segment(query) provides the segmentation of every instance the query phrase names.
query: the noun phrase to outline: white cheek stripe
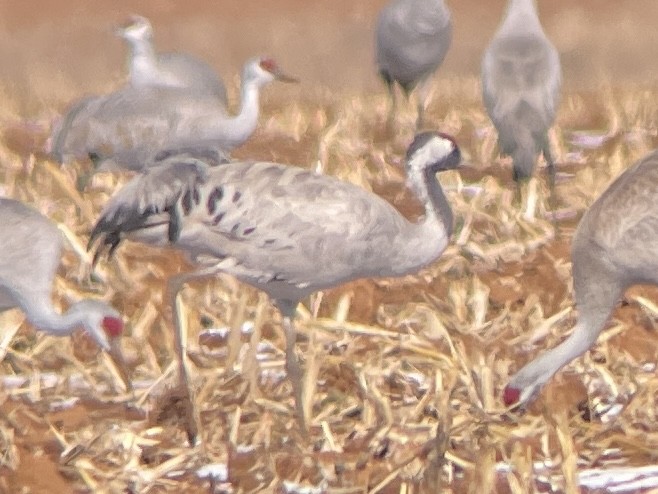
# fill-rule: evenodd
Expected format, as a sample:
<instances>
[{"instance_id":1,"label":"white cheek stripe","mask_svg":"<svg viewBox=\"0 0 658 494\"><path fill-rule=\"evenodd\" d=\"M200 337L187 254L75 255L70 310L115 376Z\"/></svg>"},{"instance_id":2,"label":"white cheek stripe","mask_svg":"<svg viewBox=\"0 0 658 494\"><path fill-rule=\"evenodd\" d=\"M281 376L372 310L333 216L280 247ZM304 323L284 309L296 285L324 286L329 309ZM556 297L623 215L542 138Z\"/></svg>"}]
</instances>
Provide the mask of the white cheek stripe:
<instances>
[{"instance_id":1,"label":"white cheek stripe","mask_svg":"<svg viewBox=\"0 0 658 494\"><path fill-rule=\"evenodd\" d=\"M446 158L454 149L454 144L449 140L436 136L429 141L414 154L410 163L413 168L417 168L422 167L428 163L436 163Z\"/></svg>"}]
</instances>

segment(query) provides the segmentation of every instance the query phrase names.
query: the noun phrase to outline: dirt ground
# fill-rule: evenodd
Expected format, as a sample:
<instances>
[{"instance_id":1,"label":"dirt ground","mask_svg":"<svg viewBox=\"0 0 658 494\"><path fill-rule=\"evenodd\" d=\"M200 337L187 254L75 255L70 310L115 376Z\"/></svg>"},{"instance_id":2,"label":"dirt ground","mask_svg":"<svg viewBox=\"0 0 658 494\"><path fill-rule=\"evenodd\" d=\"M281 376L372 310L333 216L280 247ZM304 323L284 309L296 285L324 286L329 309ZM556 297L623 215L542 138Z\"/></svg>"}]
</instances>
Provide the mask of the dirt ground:
<instances>
[{"instance_id":1,"label":"dirt ground","mask_svg":"<svg viewBox=\"0 0 658 494\"><path fill-rule=\"evenodd\" d=\"M543 25L561 54L565 91L553 139L559 161L558 212L565 214L554 225L546 213L547 195L540 170L538 220L526 224L521 220L508 162L495 156L495 138L479 99L480 57L501 16L504 1L450 1L456 30L449 55L436 77L427 125L454 133L465 154L465 168L445 179L458 220L454 243L438 264L420 276L398 281L359 281L312 299L319 313L303 317L301 347L318 347L317 420L309 438L300 438L289 412L290 392L272 377L258 377L246 349L239 372L225 367L227 342L204 334L206 326L240 326L245 320L262 325L262 338L280 345L281 336L274 310L253 291L226 281L184 290L183 298L190 307L191 355L199 369L201 418L207 429L204 450L188 452L179 426L167 417L165 397L141 407L117 387L104 357L79 341L58 345L22 324L0 369L0 373L27 381L0 391L0 493L132 492L300 492L284 482L316 487L305 492L470 492L556 492L570 487L569 472L605 465L610 453L616 465L653 465L658 442L653 391L658 384L646 366L657 360L658 343L650 301L658 301L658 290L648 287L629 290L601 344L554 379L525 416L508 418L499 399L506 377L540 350L556 344L576 320L571 310L532 345L526 339L551 316L571 307L569 245L579 216L615 175L656 145L657 3L653 0L539 0ZM238 158L270 159L306 167L324 165L324 171L364 185L387 198L410 218L420 213L395 166L411 136L413 116L406 109L400 119L401 132L390 140L382 130L387 100L373 68L373 23L384 0L177 1L0 0L0 120L4 141L0 155L7 163L2 189L38 205L83 241L91 222L67 195L76 172L52 170L38 151L47 123L80 95L110 91L123 81L124 50L111 28L133 12L148 16L154 25L158 47L198 54L222 73L235 100L239 68L247 57L266 52L303 82L294 87L273 85L265 90L263 122L253 139L233 154ZM125 339L135 379L151 384L166 376L173 345L161 294L164 278L184 268L179 256L127 247L104 272L115 288L97 288L131 319L131 335ZM84 264L73 252L66 257L55 297L65 305L85 287ZM228 483L199 479L194 470L204 463L227 463L231 470ZM95 215L108 197L101 178L98 189L85 197ZM602 142L580 148L570 140L577 130ZM70 376L50 388L41 380L52 373ZM548 459L548 473L532 473L534 463ZM606 419L610 406L622 405L621 418ZM497 461L514 465L514 475L494 468ZM90 385L72 385L76 372ZM430 389L414 384L418 372ZM471 198L462 186L480 190ZM348 336L334 325L353 329ZM253 336L243 335L244 349ZM437 447L442 430L447 440Z\"/></svg>"}]
</instances>

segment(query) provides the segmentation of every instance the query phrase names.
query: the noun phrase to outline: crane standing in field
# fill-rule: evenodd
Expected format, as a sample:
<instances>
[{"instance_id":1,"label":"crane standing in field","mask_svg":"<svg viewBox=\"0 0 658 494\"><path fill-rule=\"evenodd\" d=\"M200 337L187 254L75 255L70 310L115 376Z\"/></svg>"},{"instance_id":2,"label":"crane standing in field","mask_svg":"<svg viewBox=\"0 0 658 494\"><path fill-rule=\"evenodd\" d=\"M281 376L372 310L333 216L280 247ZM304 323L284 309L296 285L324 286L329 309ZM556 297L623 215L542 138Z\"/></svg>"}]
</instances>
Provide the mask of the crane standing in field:
<instances>
[{"instance_id":1,"label":"crane standing in field","mask_svg":"<svg viewBox=\"0 0 658 494\"><path fill-rule=\"evenodd\" d=\"M483 98L487 111L497 130L500 151L513 157L513 177L516 182L532 177L539 152L542 152L547 163L551 189L554 182L555 168L547 132L554 121L559 102L561 83L561 72L559 56L555 48L545 35L538 17L535 0L509 0L505 17L485 52L482 64L482 78Z\"/></svg>"},{"instance_id":2,"label":"crane standing in field","mask_svg":"<svg viewBox=\"0 0 658 494\"><path fill-rule=\"evenodd\" d=\"M397 107L395 83L399 84L407 97L418 85L418 115L416 125L417 130L422 127L430 78L444 60L452 39L452 21L450 12L443 0L394 0L381 11L376 28L376 63L380 74L387 86L391 99L391 104L388 123L392 127Z\"/></svg>"},{"instance_id":3,"label":"crane standing in field","mask_svg":"<svg viewBox=\"0 0 658 494\"><path fill-rule=\"evenodd\" d=\"M271 58L260 57L249 60L244 66L242 80L240 113L235 116L227 116L224 108L217 98L192 92L186 89L157 87L127 88L105 96L85 98L72 106L53 131L51 138L51 154L57 161L66 163L72 159L92 158L97 169L111 169L115 167L139 170L153 161L153 154L170 150L193 148L200 146L220 150L225 153L242 144L249 138L257 126L259 113L259 95L261 87L275 80L293 82L297 80L285 74Z\"/></svg>"},{"instance_id":4,"label":"crane standing in field","mask_svg":"<svg viewBox=\"0 0 658 494\"><path fill-rule=\"evenodd\" d=\"M134 87L170 87L185 88L201 94L206 94L216 97L226 109L228 101L225 86L221 79L209 65L203 61L190 55L181 53L156 53L153 41L153 30L150 21L143 16L133 15L127 25L116 30L116 34L125 40L129 47L130 51L128 62L130 84Z\"/></svg>"},{"instance_id":5,"label":"crane standing in field","mask_svg":"<svg viewBox=\"0 0 658 494\"><path fill-rule=\"evenodd\" d=\"M625 289L635 284L658 284L658 151L654 151L621 174L592 205L582 218L574 235L571 253L575 302L578 310L578 321L571 335L556 347L542 354L526 365L513 376L504 391L503 398L506 405L524 405L532 400L547 381L562 367L589 349L595 342Z\"/></svg>"},{"instance_id":6,"label":"crane standing in field","mask_svg":"<svg viewBox=\"0 0 658 494\"><path fill-rule=\"evenodd\" d=\"M36 329L55 336L67 336L77 329L84 329L104 351L108 351L123 371L123 361L116 339L123 333L123 321L116 310L102 301L85 298L75 303L62 315L54 309L51 299L52 287L62 252L62 238L58 229L51 221L30 207L16 200L0 198L0 283L0 312L19 307L24 312L27 319Z\"/></svg>"},{"instance_id":7,"label":"crane standing in field","mask_svg":"<svg viewBox=\"0 0 658 494\"><path fill-rule=\"evenodd\" d=\"M227 273L267 293L282 314L286 338L286 366L301 427L306 429L308 413L303 407L301 367L295 355L295 335L293 321L298 303L312 293L359 278L397 276L413 273L437 259L447 246L452 230L453 215L449 204L435 176L437 172L457 168L461 152L451 137L435 132L418 134L408 149L406 159L409 184L425 207L425 218L412 224L385 200L352 184L295 167L265 162L235 162L225 166L209 167L192 153L169 157L159 165L136 177L111 198L91 234L90 243L98 241L96 256L106 248L111 252L126 238L158 245L170 244L186 253L199 269L170 280L168 290L171 306L176 311L176 294L183 283L192 279ZM197 419L185 365L185 343L178 326L176 332L180 376L189 391L191 409L188 436L193 443L198 433Z\"/></svg>"}]
</instances>

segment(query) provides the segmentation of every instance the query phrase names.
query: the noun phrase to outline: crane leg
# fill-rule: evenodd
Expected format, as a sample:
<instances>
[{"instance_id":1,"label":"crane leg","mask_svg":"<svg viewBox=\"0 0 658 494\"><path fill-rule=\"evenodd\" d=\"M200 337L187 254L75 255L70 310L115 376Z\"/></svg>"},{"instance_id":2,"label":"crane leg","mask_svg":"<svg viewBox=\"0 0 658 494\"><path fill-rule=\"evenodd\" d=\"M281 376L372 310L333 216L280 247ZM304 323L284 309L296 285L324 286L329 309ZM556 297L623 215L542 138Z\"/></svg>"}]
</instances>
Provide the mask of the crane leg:
<instances>
[{"instance_id":1,"label":"crane leg","mask_svg":"<svg viewBox=\"0 0 658 494\"><path fill-rule=\"evenodd\" d=\"M418 114L416 122L416 131L420 131L423 128L424 124L424 114L425 106L423 101L419 98L418 105Z\"/></svg>"},{"instance_id":2,"label":"crane leg","mask_svg":"<svg viewBox=\"0 0 658 494\"><path fill-rule=\"evenodd\" d=\"M416 124L416 130L419 131L423 129L424 123L424 116L429 95L430 91L430 85L429 80L424 80L419 83L417 91L417 108L418 112Z\"/></svg>"},{"instance_id":3,"label":"crane leg","mask_svg":"<svg viewBox=\"0 0 658 494\"><path fill-rule=\"evenodd\" d=\"M295 353L295 347L296 335L292 318L284 316L283 323L286 336L286 370L292 385L296 412L300 428L305 433L307 429L306 415L304 408L303 383L303 372L299 362Z\"/></svg>"},{"instance_id":4,"label":"crane leg","mask_svg":"<svg viewBox=\"0 0 658 494\"><path fill-rule=\"evenodd\" d=\"M286 343L286 371L291 382L293 390L293 394L295 405L295 410L300 427L303 432L307 432L307 416L304 404L303 381L303 372L295 352L296 335L293 323L298 302L285 300L276 300L275 304L279 309L283 317L283 325L285 333Z\"/></svg>"},{"instance_id":5,"label":"crane leg","mask_svg":"<svg viewBox=\"0 0 658 494\"><path fill-rule=\"evenodd\" d=\"M550 149L550 142L547 134L545 135L542 146L542 153L547 164L547 170L549 186L549 206L552 212L552 217L553 223L556 223L556 217L555 212L557 208L557 204L555 190L556 172L556 168L553 156Z\"/></svg>"},{"instance_id":6,"label":"crane leg","mask_svg":"<svg viewBox=\"0 0 658 494\"><path fill-rule=\"evenodd\" d=\"M76 190L80 193L84 192L91 179L93 171L87 172L82 172L77 176L76 181Z\"/></svg>"},{"instance_id":7,"label":"crane leg","mask_svg":"<svg viewBox=\"0 0 658 494\"><path fill-rule=\"evenodd\" d=\"M174 328L175 346L176 357L178 361L178 374L181 388L186 394L186 401L184 411L184 418L186 431L190 445L194 446L200 444L201 440L200 433L200 417L196 406L195 395L192 385L186 349L187 347L187 337L186 324L182 324L180 317L180 313L178 303L178 295L183 286L191 279L196 279L196 275L184 274L170 278L167 284L167 298L172 309L172 316Z\"/></svg>"},{"instance_id":8,"label":"crane leg","mask_svg":"<svg viewBox=\"0 0 658 494\"><path fill-rule=\"evenodd\" d=\"M546 161L547 165L547 172L549 180L549 185L551 193L552 198L555 186L556 170L555 163L554 159L550 150L550 146L548 136L546 136L543 143L542 149L542 153Z\"/></svg>"},{"instance_id":9,"label":"crane leg","mask_svg":"<svg viewBox=\"0 0 658 494\"><path fill-rule=\"evenodd\" d=\"M395 116L397 112L397 98L395 84L393 80L386 74L382 73L382 77L387 87L390 99L389 113L387 119L387 130L390 134L394 131Z\"/></svg>"}]
</instances>

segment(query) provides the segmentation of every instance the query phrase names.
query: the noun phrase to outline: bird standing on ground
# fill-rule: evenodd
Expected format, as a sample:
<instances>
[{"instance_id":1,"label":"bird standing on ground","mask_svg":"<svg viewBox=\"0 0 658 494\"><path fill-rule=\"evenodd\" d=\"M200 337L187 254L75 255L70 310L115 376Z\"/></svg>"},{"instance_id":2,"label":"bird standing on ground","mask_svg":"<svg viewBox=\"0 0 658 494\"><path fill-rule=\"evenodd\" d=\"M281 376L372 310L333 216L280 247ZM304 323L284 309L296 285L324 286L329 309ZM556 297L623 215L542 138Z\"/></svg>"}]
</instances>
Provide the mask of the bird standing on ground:
<instances>
[{"instance_id":1,"label":"bird standing on ground","mask_svg":"<svg viewBox=\"0 0 658 494\"><path fill-rule=\"evenodd\" d=\"M169 244L185 252L198 267L198 271L170 280L168 292L174 312L176 292L187 280L227 273L267 293L282 314L286 337L286 368L292 384L297 412L302 428L306 427L306 413L303 409L302 372L294 351L295 337L293 321L298 303L313 292L333 287L358 278L400 276L415 272L437 259L447 246L452 230L453 214L435 174L440 171L457 168L461 152L451 137L434 131L417 135L407 152L406 167L410 186L425 206L425 217L417 223L411 223L385 200L352 184L295 167L265 162L235 162L225 166L209 167L191 153L171 157L131 181L110 200L92 232L90 242L98 241L97 254L105 248L114 250L124 238L160 245ZM185 356L180 354L180 377L188 379L183 363ZM176 331L178 352L185 346L178 327ZM193 442L197 429L196 424L191 424L187 432Z\"/></svg>"},{"instance_id":2,"label":"bird standing on ground","mask_svg":"<svg viewBox=\"0 0 658 494\"><path fill-rule=\"evenodd\" d=\"M646 283L658 285L658 151L654 151L620 175L592 205L582 218L574 235L571 253L575 301L578 312L578 321L571 335L555 348L544 353L526 365L512 377L503 394L505 405L523 405L532 400L543 386L558 370L590 348L595 342L625 289L635 284Z\"/></svg>"},{"instance_id":3,"label":"bird standing on ground","mask_svg":"<svg viewBox=\"0 0 658 494\"><path fill-rule=\"evenodd\" d=\"M54 129L51 138L51 154L58 162L67 162L73 159L91 158L97 169L111 169L116 167L139 170L153 161L153 154L170 150L201 147L220 150L226 153L245 142L255 130L258 122L260 88L274 80L293 82L297 80L284 73L272 59L264 57L250 59L244 66L242 80L240 113L235 116L227 116L224 108L215 97L197 94L186 89L157 87L127 88L105 96L85 98L73 106Z\"/></svg>"},{"instance_id":4,"label":"bird standing on ground","mask_svg":"<svg viewBox=\"0 0 658 494\"><path fill-rule=\"evenodd\" d=\"M0 281L0 312L19 307L24 313L29 323L37 329L54 336L67 336L77 329L84 329L102 349L108 351L113 358L122 364L116 338L123 332L123 321L116 310L102 301L90 299L84 299L75 303L63 314L58 313L53 306L51 299L53 282L60 262L62 247L62 238L58 229L51 221L33 209L18 201L0 197Z\"/></svg>"},{"instance_id":5,"label":"bird standing on ground","mask_svg":"<svg viewBox=\"0 0 658 494\"><path fill-rule=\"evenodd\" d=\"M128 60L130 85L134 87L172 87L188 89L201 94L206 94L216 97L226 107L228 102L225 86L221 79L209 65L203 61L190 55L181 53L156 53L153 41L153 29L149 20L142 16L132 15L127 25L116 30L116 34L125 40L129 47L130 53Z\"/></svg>"},{"instance_id":6,"label":"bird standing on ground","mask_svg":"<svg viewBox=\"0 0 658 494\"><path fill-rule=\"evenodd\" d=\"M418 85L418 116L416 124L417 129L422 127L430 78L444 60L452 39L452 22L451 15L443 0L394 0L381 11L376 28L376 63L380 74L387 86L391 99L391 106L389 116L389 126L392 126L397 108L395 83L399 84L407 97Z\"/></svg>"},{"instance_id":7,"label":"bird standing on ground","mask_svg":"<svg viewBox=\"0 0 658 494\"><path fill-rule=\"evenodd\" d=\"M482 76L483 98L487 111L497 130L500 152L512 156L514 181L530 178L533 173L539 152L543 153L548 166L549 179L554 182L555 168L547 132L554 121L559 102L561 83L561 72L559 56L555 48L545 35L538 17L535 0L509 0L506 13L502 23L486 50L482 61Z\"/></svg>"}]
</instances>

